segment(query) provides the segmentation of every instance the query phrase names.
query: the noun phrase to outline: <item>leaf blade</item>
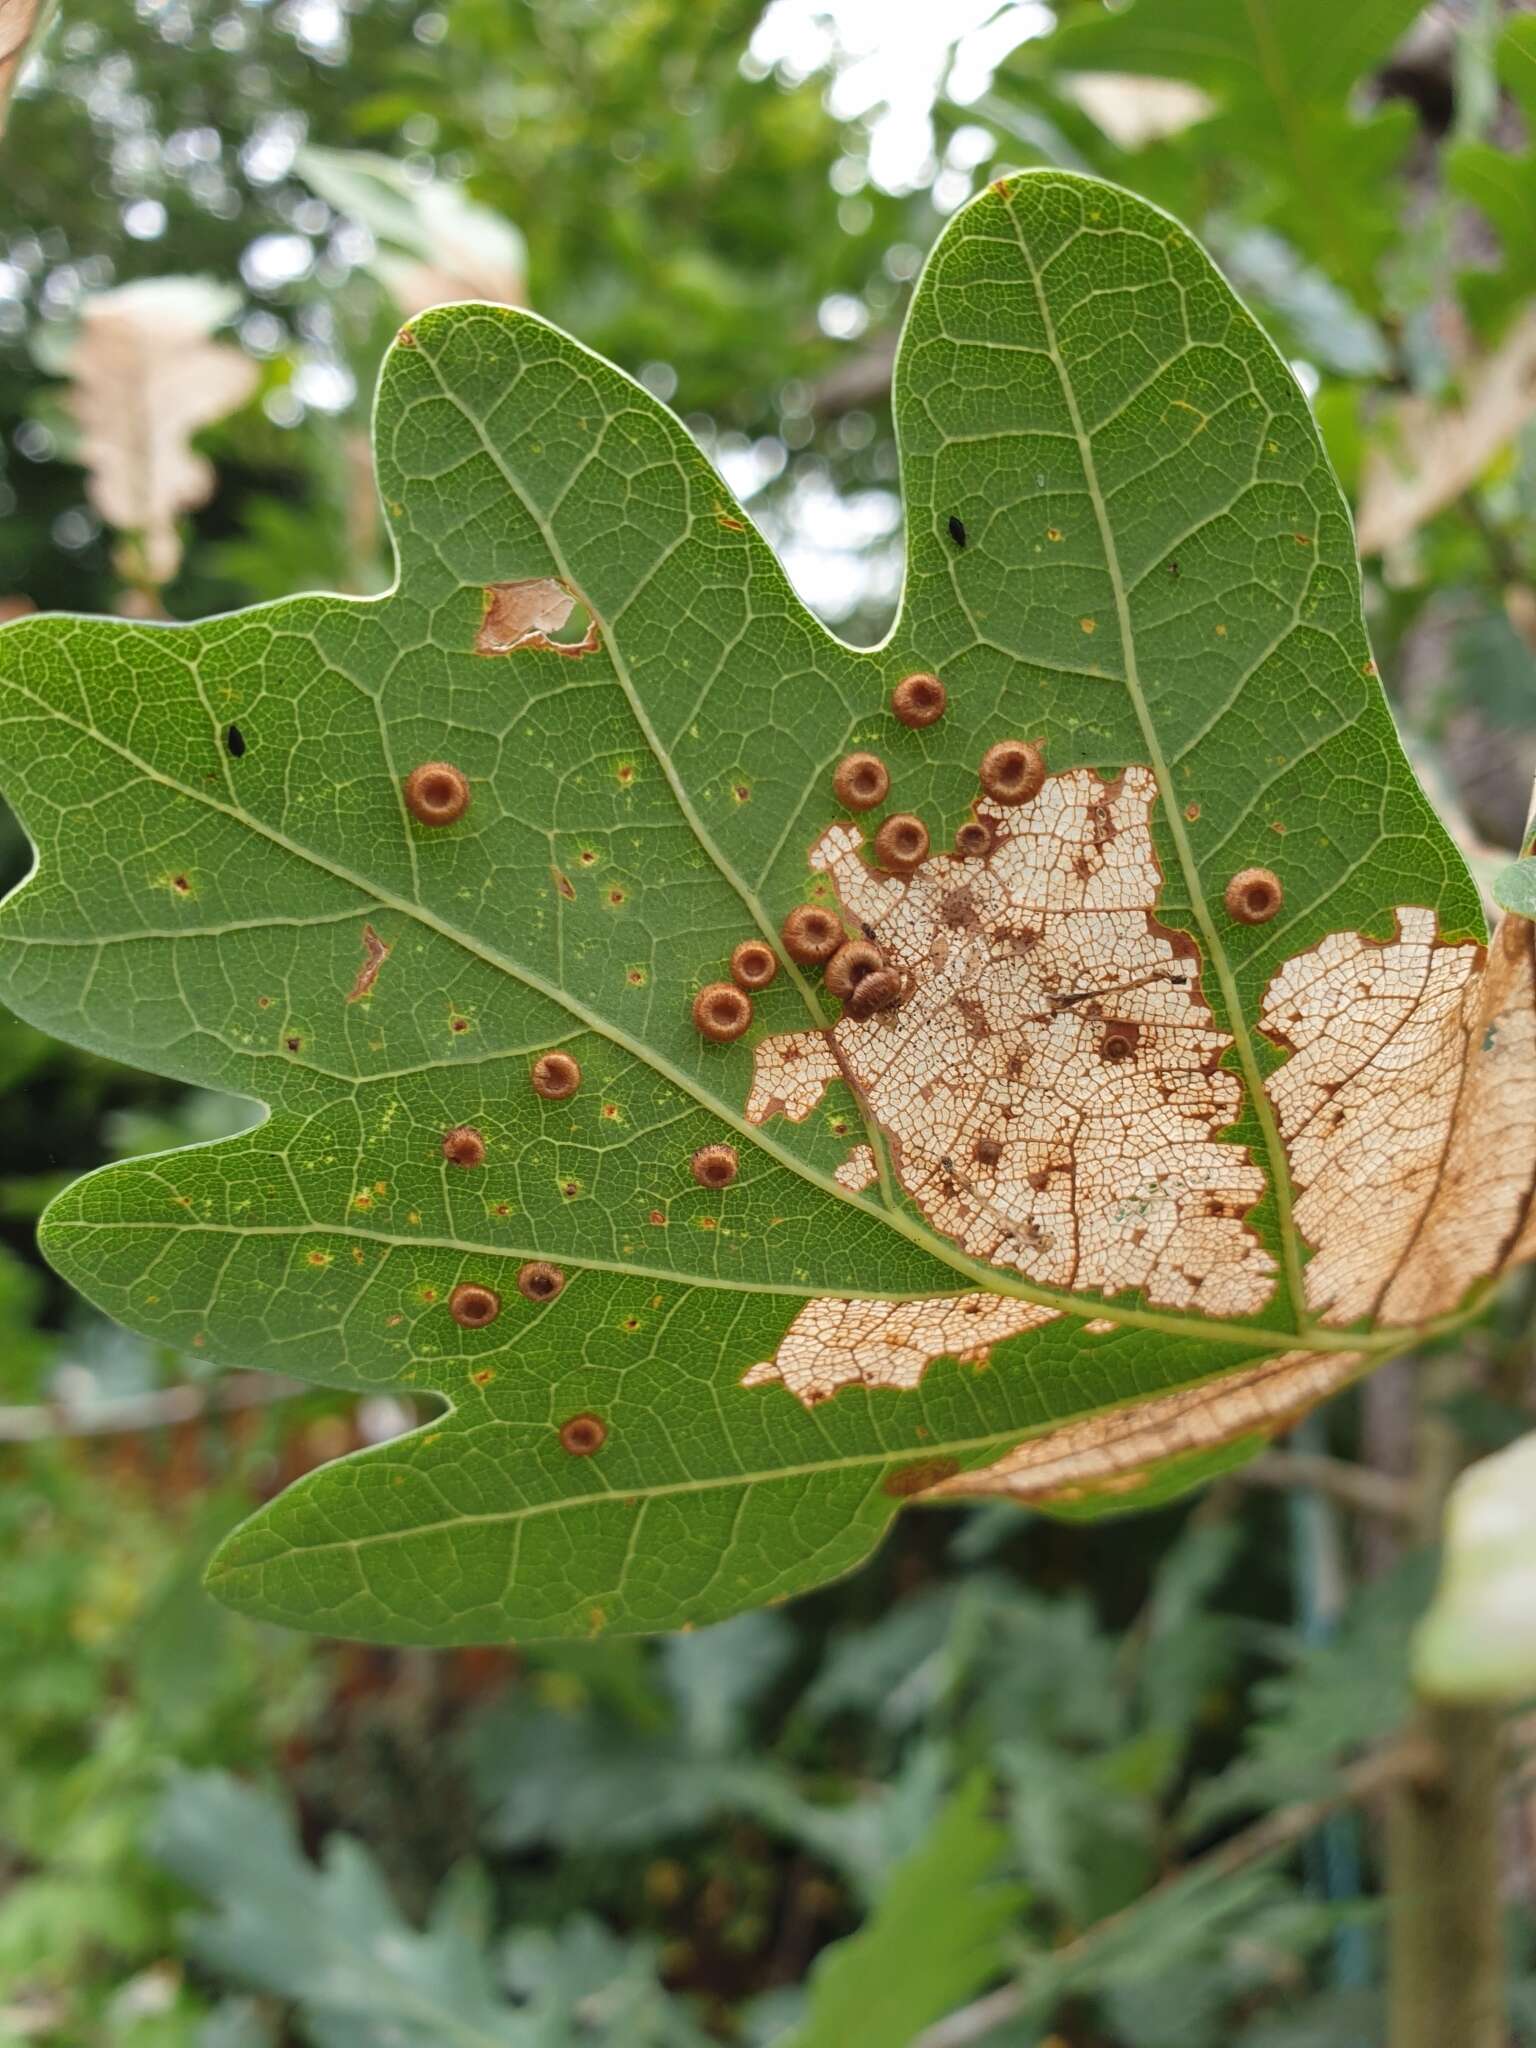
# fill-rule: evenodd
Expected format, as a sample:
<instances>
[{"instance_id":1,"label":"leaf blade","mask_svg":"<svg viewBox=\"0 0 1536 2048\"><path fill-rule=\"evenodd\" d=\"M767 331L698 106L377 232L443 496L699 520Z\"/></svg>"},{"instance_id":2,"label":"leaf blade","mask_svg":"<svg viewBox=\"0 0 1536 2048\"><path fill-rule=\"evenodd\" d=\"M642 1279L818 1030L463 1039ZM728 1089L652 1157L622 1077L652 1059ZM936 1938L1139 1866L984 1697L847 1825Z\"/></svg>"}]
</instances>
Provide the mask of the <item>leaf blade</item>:
<instances>
[{"instance_id":1,"label":"leaf blade","mask_svg":"<svg viewBox=\"0 0 1536 2048\"><path fill-rule=\"evenodd\" d=\"M1263 1012L1278 969L1346 928L1384 942L1404 900L1437 912L1440 944L1481 931L1475 889L1407 771L1368 655L1347 514L1291 374L1183 231L1152 207L1094 181L1041 172L999 185L955 218L922 279L897 365L910 566L902 612L882 648L850 650L803 614L769 551L673 417L614 369L525 312L439 308L410 323L388 359L377 416L381 487L401 552L398 584L381 600L298 599L187 630L56 619L10 626L0 642L0 754L40 853L36 872L0 911L0 973L16 1006L65 1035L270 1104L268 1123L224 1145L109 1169L58 1198L44 1240L60 1269L131 1325L223 1359L437 1398L445 1413L409 1437L309 1478L226 1542L213 1569L224 1598L297 1625L438 1642L660 1627L719 1617L855 1566L903 1499L978 1490L1022 1495L1037 1433L1082 1424L1032 1499L1097 1507L1195 1479L1412 1333L1314 1320L1271 1087L1289 1054ZM1093 1116L1106 1170L1073 1194L1067 1241L1053 1246L1016 1178L1007 1215L883 1093L881 1079L810 975L785 963L740 1047L701 1040L688 1011L739 937L772 937L792 904L869 890L877 921L908 902L902 885L823 855L833 765L849 749L878 747L898 798L945 829L978 808L977 759L997 739L1039 736L1050 798L1012 819L1015 863L1063 803L1122 803L1102 846L1083 840L1083 908L1117 834L1142 893L1094 900L1185 994L1148 1009L1177 1141L1087 1068L1079 1105L1036 1084L1009 1096L1076 1171L1073 1116ZM1044 1015L980 1034L1026 1063L1089 1056L1107 992L1045 981ZM766 1049L833 1047L800 1115L754 1106ZM418 824L401 791L410 767L455 762L473 802L447 832ZM1234 867L1283 867L1284 915L1248 925L1217 907ZM888 714L892 683L922 669L946 678L942 723L912 730ZM551 1047L578 1059L584 1082L569 1102L536 1097L530 1068ZM696 1184L691 1154L728 1138L741 1166L725 1194ZM446 1307L461 1284L500 1295L495 1327L459 1329ZM1200 1298L1233 1254L1291 1284ZM559 1300L523 1302L516 1276L530 1257L561 1262ZM1253 1368L1264 1401L1203 1399L1202 1381ZM471 1124L486 1150L470 1173L443 1158L445 1134ZM888 1169L869 1193L846 1172L863 1137ZM960 1040L930 1100L982 1070ZM550 641L565 591L585 635Z\"/></svg>"}]
</instances>

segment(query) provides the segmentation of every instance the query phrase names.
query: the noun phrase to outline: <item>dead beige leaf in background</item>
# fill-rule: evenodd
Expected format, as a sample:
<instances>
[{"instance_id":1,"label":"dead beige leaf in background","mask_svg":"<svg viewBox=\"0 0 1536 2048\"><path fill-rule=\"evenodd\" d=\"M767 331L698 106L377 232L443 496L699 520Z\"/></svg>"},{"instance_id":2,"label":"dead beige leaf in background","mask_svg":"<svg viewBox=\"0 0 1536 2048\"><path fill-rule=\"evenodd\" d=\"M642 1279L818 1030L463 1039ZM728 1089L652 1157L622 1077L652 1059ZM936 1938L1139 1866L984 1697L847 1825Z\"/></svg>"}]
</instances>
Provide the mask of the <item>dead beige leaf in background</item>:
<instances>
[{"instance_id":1,"label":"dead beige leaf in background","mask_svg":"<svg viewBox=\"0 0 1536 2048\"><path fill-rule=\"evenodd\" d=\"M51 0L0 0L0 133L4 130L7 110L14 89L30 50L51 12Z\"/></svg>"},{"instance_id":2,"label":"dead beige leaf in background","mask_svg":"<svg viewBox=\"0 0 1536 2048\"><path fill-rule=\"evenodd\" d=\"M65 401L80 429L78 458L88 472L88 497L103 521L138 542L137 577L158 589L174 576L182 559L177 517L207 501L215 484L212 466L190 446L191 435L243 405L257 386L258 370L236 347L208 338L230 307L229 295L197 279L162 278L129 285L87 300L68 366L72 381Z\"/></svg>"},{"instance_id":3,"label":"dead beige leaf in background","mask_svg":"<svg viewBox=\"0 0 1536 2048\"><path fill-rule=\"evenodd\" d=\"M1386 551L1405 543L1417 530L1469 489L1536 411L1536 311L1525 312L1495 352L1467 368L1462 378L1463 400L1459 406L1438 406L1416 395L1398 402L1391 416L1396 435L1374 445L1366 463L1356 520L1359 551L1364 555Z\"/></svg>"}]
</instances>

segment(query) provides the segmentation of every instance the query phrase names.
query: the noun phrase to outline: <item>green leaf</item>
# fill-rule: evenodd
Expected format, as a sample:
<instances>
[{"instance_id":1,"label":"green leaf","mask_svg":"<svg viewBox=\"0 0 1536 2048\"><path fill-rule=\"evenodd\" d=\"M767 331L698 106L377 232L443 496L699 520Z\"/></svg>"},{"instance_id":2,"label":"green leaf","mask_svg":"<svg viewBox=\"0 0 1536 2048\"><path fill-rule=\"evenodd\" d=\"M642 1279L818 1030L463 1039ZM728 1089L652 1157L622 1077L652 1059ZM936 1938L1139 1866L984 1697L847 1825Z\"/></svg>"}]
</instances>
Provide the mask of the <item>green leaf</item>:
<instances>
[{"instance_id":1,"label":"green leaf","mask_svg":"<svg viewBox=\"0 0 1536 2048\"><path fill-rule=\"evenodd\" d=\"M1494 332L1528 299L1535 279L1532 253L1536 235L1536 154L1529 147L1521 153L1477 139L1455 142L1446 153L1445 181L1450 192L1480 209L1499 236L1500 261L1489 269L1464 273L1458 281L1469 308L1483 326ZM1497 46L1498 80L1514 98L1526 122L1529 137L1536 118L1536 21L1523 17L1507 21Z\"/></svg>"},{"instance_id":2,"label":"green leaf","mask_svg":"<svg viewBox=\"0 0 1536 2048\"><path fill-rule=\"evenodd\" d=\"M366 2048L386 2025L400 2048L536 2048L540 2037L532 2022L510 2011L481 1952L448 1912L424 1932L404 1922L367 1850L348 1836L333 1837L322 1868L309 1864L296 1841L288 1815L274 1799L218 1772L179 1776L167 1796L150 1841L155 1858L216 1909L186 1930L192 1954L231 1981L298 2002L319 2048Z\"/></svg>"},{"instance_id":3,"label":"green leaf","mask_svg":"<svg viewBox=\"0 0 1536 2048\"><path fill-rule=\"evenodd\" d=\"M219 1772L185 1773L173 1782L152 1833L153 1854L213 1909L191 1921L185 1937L196 1960L225 1979L294 2002L317 2048L480 2048L575 2048L579 2042L629 2048L688 2048L704 2039L656 1983L653 1960L645 1945L622 1945L596 1924L577 1919L556 1932L532 1930L515 1934L498 1960L484 1948L483 1880L468 1869L455 1872L439 1893L425 1930L403 1919L368 1851L350 1836L332 1836L318 1868L304 1857L285 1809L272 1797Z\"/></svg>"},{"instance_id":4,"label":"green leaf","mask_svg":"<svg viewBox=\"0 0 1536 2048\"><path fill-rule=\"evenodd\" d=\"M1527 919L1536 919L1536 858L1525 857L1498 870L1491 883L1491 892L1497 904L1508 913Z\"/></svg>"},{"instance_id":5,"label":"green leaf","mask_svg":"<svg viewBox=\"0 0 1536 2048\"><path fill-rule=\"evenodd\" d=\"M1536 1437L1536 1433L1473 1465L1456 1480L1445 1509L1443 1570L1434 1599L1414 1634L1412 1663L1415 1683L1422 1694L1453 1701L1518 1703L1536 1694L1536 1482Z\"/></svg>"},{"instance_id":6,"label":"green leaf","mask_svg":"<svg viewBox=\"0 0 1536 2048\"><path fill-rule=\"evenodd\" d=\"M808 2017L783 2048L840 2048L855 2040L864 2048L906 2048L923 2028L979 1989L1002 1965L1002 1933L1016 1916L1024 1896L1019 1888L992 1882L1004 1845L1003 1831L985 1818L987 1786L978 1775L951 1798L922 1844L897 1867L864 1928L822 1953L811 1976Z\"/></svg>"},{"instance_id":7,"label":"green leaf","mask_svg":"<svg viewBox=\"0 0 1536 2048\"><path fill-rule=\"evenodd\" d=\"M1398 229L1389 207L1389 179L1411 142L1415 126L1408 108L1395 104L1358 119L1349 104L1354 90L1419 16L1417 0L1362 0L1342 10L1324 0L1134 0L1121 8L1083 7L1068 17L1049 47L1049 58L1060 72L1097 71L1186 80L1210 94L1220 112L1202 131L1210 147L1246 168L1270 193L1263 213L1368 308L1379 298L1375 263Z\"/></svg>"},{"instance_id":8,"label":"green leaf","mask_svg":"<svg viewBox=\"0 0 1536 2048\"><path fill-rule=\"evenodd\" d=\"M895 374L907 523L907 590L888 641L855 651L819 627L676 418L619 372L526 312L440 307L408 325L384 367L375 440L400 573L383 598L300 597L189 627L45 616L0 633L0 778L38 849L34 872L0 909L0 988L22 1016L95 1049L269 1105L253 1131L95 1173L54 1201L41 1240L61 1272L128 1326L211 1359L440 1401L424 1428L308 1476L221 1544L210 1582L234 1606L323 1632L441 1643L668 1629L780 1598L857 1566L903 1500L997 1494L1075 1512L1155 1499L1221 1469L1298 1412L1467 1304L1527 1243L1536 1135L1530 926L1508 926L1483 975L1477 892L1407 769L1368 655L1348 516L1291 373L1194 244L1165 214L1095 181L1045 172L998 183L950 222L915 295ZM741 1040L712 1043L691 1010L742 940L768 945L804 901L868 927L896 977L894 1008L842 1015L819 971L784 958ZM929 856L906 883L866 864L831 783L840 759L868 749L890 770L888 813L920 812L940 848L964 825L988 850ZM1024 803L977 797L982 754L1002 741L1042 750L1046 778ZM463 776L470 807L449 824L422 823L404 783L435 761ZM892 717L893 685L938 674L948 710L926 727ZM575 1094L541 1097L531 1079L546 1052L578 1063ZM697 1154L735 1154L718 1187Z\"/></svg>"},{"instance_id":9,"label":"green leaf","mask_svg":"<svg viewBox=\"0 0 1536 2048\"><path fill-rule=\"evenodd\" d=\"M1421 1552L1357 1594L1334 1638L1298 1649L1293 1668L1257 1687L1258 1713L1246 1742L1244 1754L1196 1790L1185 1809L1185 1825L1194 1832L1228 1816L1321 1797L1336 1789L1336 1768L1353 1754L1389 1736L1410 1714L1411 1695L1401 1647L1426 1604L1432 1560Z\"/></svg>"}]
</instances>

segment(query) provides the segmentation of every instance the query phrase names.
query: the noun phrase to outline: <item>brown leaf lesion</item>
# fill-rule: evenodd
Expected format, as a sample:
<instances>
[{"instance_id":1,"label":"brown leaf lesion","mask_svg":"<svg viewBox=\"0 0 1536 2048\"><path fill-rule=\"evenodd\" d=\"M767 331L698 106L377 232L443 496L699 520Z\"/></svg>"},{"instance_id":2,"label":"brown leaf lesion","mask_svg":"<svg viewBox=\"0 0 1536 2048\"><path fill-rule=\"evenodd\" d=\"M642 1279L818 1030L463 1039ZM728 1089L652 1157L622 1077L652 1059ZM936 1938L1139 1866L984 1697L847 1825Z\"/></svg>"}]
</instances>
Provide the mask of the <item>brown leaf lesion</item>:
<instances>
[{"instance_id":1,"label":"brown leaf lesion","mask_svg":"<svg viewBox=\"0 0 1536 2048\"><path fill-rule=\"evenodd\" d=\"M1356 933L1335 933L1281 967L1266 992L1260 1027L1290 1055L1266 1084L1291 1164L1296 1226L1313 1253L1305 1271L1308 1307L1330 1325L1366 1318L1397 1328L1454 1310L1472 1285L1536 1251L1532 1212L1536 1175L1536 987L1530 923L1506 918L1489 949L1440 941L1433 912L1411 907L1397 911L1395 936L1383 943Z\"/></svg>"},{"instance_id":2,"label":"brown leaf lesion","mask_svg":"<svg viewBox=\"0 0 1536 2048\"><path fill-rule=\"evenodd\" d=\"M987 1467L951 1477L926 1490L926 1498L1004 1496L1021 1502L1066 1504L1139 1487L1154 1468L1177 1456L1215 1450L1244 1436L1267 1439L1358 1376L1367 1363L1362 1353L1320 1354L1293 1350L1258 1364L1132 1404L1085 1417L1024 1441Z\"/></svg>"},{"instance_id":3,"label":"brown leaf lesion","mask_svg":"<svg viewBox=\"0 0 1536 2048\"><path fill-rule=\"evenodd\" d=\"M349 1006L371 995L381 969L390 952L390 947L383 941L370 923L365 923L362 934L364 959L343 1001Z\"/></svg>"},{"instance_id":4,"label":"brown leaf lesion","mask_svg":"<svg viewBox=\"0 0 1536 2048\"><path fill-rule=\"evenodd\" d=\"M971 1292L951 1296L901 1299L815 1297L799 1311L772 1359L755 1365L742 1378L743 1387L780 1383L810 1408L847 1386L860 1384L907 1390L915 1387L933 1360L947 1355L966 1365L985 1365L993 1345L1055 1319L1057 1311L1003 1296Z\"/></svg>"},{"instance_id":5,"label":"brown leaf lesion","mask_svg":"<svg viewBox=\"0 0 1536 2048\"><path fill-rule=\"evenodd\" d=\"M1233 1040L1212 1019L1192 941L1155 920L1161 878L1149 827L1157 787L1149 769L1134 766L1110 784L1085 768L1050 777L1028 804L977 804L992 841L984 858L931 855L905 876L867 866L862 831L852 823L833 824L811 850L811 866L830 877L849 927L872 937L904 986L900 1005L862 1019L846 1012L830 1030L771 1037L758 1046L747 1117L806 1117L831 1079L846 1076L887 1139L899 1181L935 1230L971 1257L1059 1290L1139 1291L1149 1303L1224 1317L1254 1313L1272 1296L1275 1263L1246 1221L1265 1184L1245 1148L1220 1137L1241 1111L1241 1083L1220 1064Z\"/></svg>"},{"instance_id":6,"label":"brown leaf lesion","mask_svg":"<svg viewBox=\"0 0 1536 2048\"><path fill-rule=\"evenodd\" d=\"M486 588L484 610L474 645L476 655L496 656L526 649L551 652L574 659L599 651L602 642L597 620L578 592L557 578L542 577L492 584ZM586 632L580 639L557 639L579 603L589 616Z\"/></svg>"}]
</instances>

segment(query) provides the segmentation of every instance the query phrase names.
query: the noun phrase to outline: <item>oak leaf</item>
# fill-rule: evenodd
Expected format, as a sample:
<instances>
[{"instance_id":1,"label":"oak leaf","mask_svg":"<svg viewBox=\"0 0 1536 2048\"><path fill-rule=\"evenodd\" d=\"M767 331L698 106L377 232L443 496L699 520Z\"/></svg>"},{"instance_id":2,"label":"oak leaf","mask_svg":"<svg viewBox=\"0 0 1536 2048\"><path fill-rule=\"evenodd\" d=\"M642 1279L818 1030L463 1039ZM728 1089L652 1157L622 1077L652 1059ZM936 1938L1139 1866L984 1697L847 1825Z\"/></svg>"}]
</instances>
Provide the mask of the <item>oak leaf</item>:
<instances>
[{"instance_id":1,"label":"oak leaf","mask_svg":"<svg viewBox=\"0 0 1536 2048\"><path fill-rule=\"evenodd\" d=\"M42 617L0 633L0 780L39 848L36 870L0 911L0 988L24 1016L92 1048L268 1105L266 1122L234 1140L107 1168L57 1198L41 1235L60 1271L126 1324L211 1358L437 1404L415 1432L303 1479L224 1542L210 1580L233 1605L327 1632L432 1643L667 1628L787 1595L857 1565L903 1502L1000 1495L1078 1515L1159 1499L1228 1465L1352 1377L1475 1309L1502 1271L1536 1251L1536 1034L1530 922L1508 919L1490 950L1467 866L1410 775L1369 656L1349 517L1292 374L1186 232L1148 204L1054 171L1000 181L949 222L917 288L895 369L908 551L902 610L882 646L852 650L807 615L762 539L675 418L628 378L531 314L478 304L424 312L404 329L382 373L376 461L401 568L383 599L298 598L186 629Z\"/></svg>"}]
</instances>

